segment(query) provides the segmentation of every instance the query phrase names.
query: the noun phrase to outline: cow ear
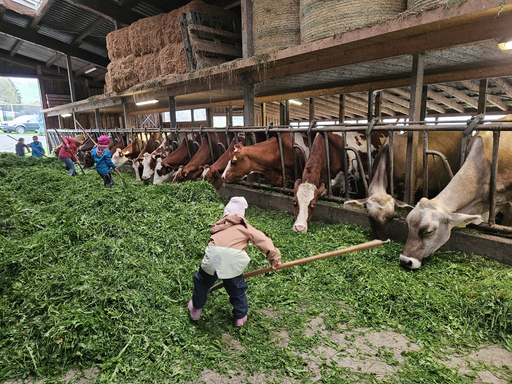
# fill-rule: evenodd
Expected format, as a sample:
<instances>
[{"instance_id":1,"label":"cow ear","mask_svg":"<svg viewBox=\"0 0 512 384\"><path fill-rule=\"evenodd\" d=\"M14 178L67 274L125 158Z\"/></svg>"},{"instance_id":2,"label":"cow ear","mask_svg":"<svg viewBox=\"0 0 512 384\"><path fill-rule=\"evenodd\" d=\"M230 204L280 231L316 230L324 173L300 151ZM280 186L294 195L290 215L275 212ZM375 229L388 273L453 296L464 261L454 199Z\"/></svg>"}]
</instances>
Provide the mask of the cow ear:
<instances>
[{"instance_id":1,"label":"cow ear","mask_svg":"<svg viewBox=\"0 0 512 384\"><path fill-rule=\"evenodd\" d=\"M324 192L325 188L325 184L323 183L321 183L319 187L318 189L317 187L316 193L317 195L321 195Z\"/></svg>"},{"instance_id":2,"label":"cow ear","mask_svg":"<svg viewBox=\"0 0 512 384\"><path fill-rule=\"evenodd\" d=\"M356 200L349 200L344 203L344 207L345 209L356 210L361 210L365 208L366 206L367 199L360 199Z\"/></svg>"},{"instance_id":3,"label":"cow ear","mask_svg":"<svg viewBox=\"0 0 512 384\"><path fill-rule=\"evenodd\" d=\"M298 188L302 182L302 179L298 179L295 181L294 188L294 192L296 193L298 189Z\"/></svg>"},{"instance_id":4,"label":"cow ear","mask_svg":"<svg viewBox=\"0 0 512 384\"><path fill-rule=\"evenodd\" d=\"M241 143L237 143L236 145L235 143L234 149L235 147L235 151L240 150L243 146L243 144Z\"/></svg>"},{"instance_id":5,"label":"cow ear","mask_svg":"<svg viewBox=\"0 0 512 384\"><path fill-rule=\"evenodd\" d=\"M397 212L404 218L407 216L414 207L402 201L395 199L394 198L395 210Z\"/></svg>"},{"instance_id":6,"label":"cow ear","mask_svg":"<svg viewBox=\"0 0 512 384\"><path fill-rule=\"evenodd\" d=\"M471 215L459 213L454 213L449 216L450 224L451 225L455 227L466 227L467 224L479 224L483 222L481 215Z\"/></svg>"}]
</instances>

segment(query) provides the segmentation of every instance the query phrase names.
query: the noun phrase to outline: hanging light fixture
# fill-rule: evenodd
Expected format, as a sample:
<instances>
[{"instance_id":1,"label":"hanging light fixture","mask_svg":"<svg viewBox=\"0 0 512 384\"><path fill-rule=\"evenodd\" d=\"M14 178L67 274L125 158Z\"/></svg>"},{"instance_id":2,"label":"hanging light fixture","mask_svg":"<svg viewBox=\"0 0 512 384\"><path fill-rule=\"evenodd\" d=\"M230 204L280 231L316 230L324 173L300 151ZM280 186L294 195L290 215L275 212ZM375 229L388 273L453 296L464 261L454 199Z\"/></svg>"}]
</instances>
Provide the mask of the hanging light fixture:
<instances>
[{"instance_id":1,"label":"hanging light fixture","mask_svg":"<svg viewBox=\"0 0 512 384\"><path fill-rule=\"evenodd\" d=\"M511 50L512 48L512 37L502 38L498 43L498 45L501 50Z\"/></svg>"}]
</instances>

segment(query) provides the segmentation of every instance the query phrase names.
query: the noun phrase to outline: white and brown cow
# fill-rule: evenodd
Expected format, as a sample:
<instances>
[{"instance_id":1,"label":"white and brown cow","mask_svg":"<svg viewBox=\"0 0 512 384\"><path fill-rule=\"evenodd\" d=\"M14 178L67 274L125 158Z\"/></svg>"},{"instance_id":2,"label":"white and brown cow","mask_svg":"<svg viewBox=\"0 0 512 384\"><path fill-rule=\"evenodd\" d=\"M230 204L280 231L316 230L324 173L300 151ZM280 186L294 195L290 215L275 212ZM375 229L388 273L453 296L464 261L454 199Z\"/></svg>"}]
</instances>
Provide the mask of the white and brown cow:
<instances>
[{"instance_id":1,"label":"white and brown cow","mask_svg":"<svg viewBox=\"0 0 512 384\"><path fill-rule=\"evenodd\" d=\"M118 167L122 166L130 160L134 159L139 155L142 145L140 138L135 138L131 143L121 150L120 148L116 149L112 156L112 160L114 164Z\"/></svg>"},{"instance_id":2,"label":"white and brown cow","mask_svg":"<svg viewBox=\"0 0 512 384\"><path fill-rule=\"evenodd\" d=\"M230 160L222 175L222 179L228 183L239 180L252 173L258 173L262 174L270 180L270 182L278 186L284 185L278 139L277 137L273 137L268 140L249 146L245 146L240 143L236 144L233 151L230 151ZM294 170L291 133L282 133L283 154L285 166L285 175L287 180L294 182ZM309 155L309 149L302 135L296 134L296 146L300 146L308 158ZM302 158L302 153L300 149L295 148L296 158L300 161Z\"/></svg>"},{"instance_id":3,"label":"white and brown cow","mask_svg":"<svg viewBox=\"0 0 512 384\"><path fill-rule=\"evenodd\" d=\"M389 225L395 216L395 209L405 213L410 211L413 207L395 198L387 193L388 183L388 167L389 145L387 139L380 149L376 157L375 166L372 181L369 186L368 197L364 199L345 201L344 207L351 209L359 209L366 208L374 238L385 240L389 238ZM452 170L458 169L459 161L459 154L462 132L438 132L434 131L429 133L428 149L440 152L445 155ZM407 134L393 136L393 178L395 190L402 194L405 184L405 173L407 142ZM433 161L429 161L428 165L429 185L429 193L436 194L449 183L450 179L449 175L444 168L440 166L438 161L437 168ZM416 186L412 189L416 192L423 187L423 146L419 145L417 157L416 180Z\"/></svg>"},{"instance_id":4,"label":"white and brown cow","mask_svg":"<svg viewBox=\"0 0 512 384\"><path fill-rule=\"evenodd\" d=\"M204 181L208 181L212 186L218 190L222 185L222 173L226 167L231 158L231 153L234 149L236 142L235 138L233 138L230 145L227 149L217 161L212 165L205 165L201 167L202 171L201 180ZM239 143L245 144L245 138L240 136L238 139Z\"/></svg>"},{"instance_id":5,"label":"white and brown cow","mask_svg":"<svg viewBox=\"0 0 512 384\"><path fill-rule=\"evenodd\" d=\"M144 180L149 180L153 175L155 171L155 168L157 164L157 159L163 159L167 157L171 152L172 147L169 143L168 140L164 140L160 146L151 153L147 153L147 152L143 154L142 164L143 168L141 179Z\"/></svg>"},{"instance_id":6,"label":"white and brown cow","mask_svg":"<svg viewBox=\"0 0 512 384\"><path fill-rule=\"evenodd\" d=\"M183 139L179 147L164 159L158 158L154 174L153 184L159 184L171 181L180 165L186 165L195 154L196 152L196 147L191 139ZM187 143L190 150L190 158L187 148Z\"/></svg>"},{"instance_id":7,"label":"white and brown cow","mask_svg":"<svg viewBox=\"0 0 512 384\"><path fill-rule=\"evenodd\" d=\"M132 167L134 170L136 178L136 181L142 181L141 177L143 172L143 167L142 163L144 158L144 153L151 153L161 144L162 138L160 133L151 133L149 137L145 143L143 147L136 158L132 160Z\"/></svg>"},{"instance_id":8,"label":"white and brown cow","mask_svg":"<svg viewBox=\"0 0 512 384\"><path fill-rule=\"evenodd\" d=\"M331 181L327 180L327 160L324 135L318 133L313 142L310 156L305 166L303 173L302 178L295 181L294 192L294 210L295 222L293 226L294 231L303 233L307 232L307 226L313 215L313 210L320 195L324 192L326 184L335 180L339 180L344 190L344 162L345 158L344 153L344 149L345 145L342 134L337 133L328 133L329 154ZM347 146L351 147L358 151L361 157L367 157L366 135L358 132L347 132ZM350 150L348 153L348 175L354 182L358 182L361 176L358 171L353 165L353 159L355 156ZM375 132L372 136L371 152L376 152L384 138L383 132Z\"/></svg>"},{"instance_id":9,"label":"white and brown cow","mask_svg":"<svg viewBox=\"0 0 512 384\"><path fill-rule=\"evenodd\" d=\"M423 259L438 249L449 240L452 228L484 222L489 219L490 181L493 146L493 132L481 132L473 137L469 145L468 154L465 163L442 192L433 199L423 198L409 214L406 219L409 228L408 237L403 251L400 257L400 264L404 267L411 269L416 269L420 267ZM511 225L512 221L509 214L510 204L512 200L512 153L510 149L512 145L512 132L502 132L498 155L498 168L496 188L496 212L506 212L504 225Z\"/></svg>"},{"instance_id":10,"label":"white and brown cow","mask_svg":"<svg viewBox=\"0 0 512 384\"><path fill-rule=\"evenodd\" d=\"M200 167L206 165L211 165L223 155L218 143L223 145L225 149L228 146L227 135L221 132L215 135L210 135L210 141L205 133L203 137L201 145L199 149L189 163L180 167L174 177L172 183L178 183L186 181L191 181L195 180L200 176L202 171ZM211 148L209 147L211 142ZM213 153L213 159L211 158Z\"/></svg>"}]
</instances>

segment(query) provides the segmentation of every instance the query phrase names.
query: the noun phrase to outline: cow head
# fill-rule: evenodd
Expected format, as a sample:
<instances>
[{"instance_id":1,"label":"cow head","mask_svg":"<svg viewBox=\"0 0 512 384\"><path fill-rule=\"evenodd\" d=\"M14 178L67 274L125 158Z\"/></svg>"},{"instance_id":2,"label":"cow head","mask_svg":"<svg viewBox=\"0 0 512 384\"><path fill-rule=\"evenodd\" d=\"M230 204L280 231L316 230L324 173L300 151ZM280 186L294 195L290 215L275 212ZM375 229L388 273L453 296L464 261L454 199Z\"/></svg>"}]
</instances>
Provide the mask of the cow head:
<instances>
[{"instance_id":1,"label":"cow head","mask_svg":"<svg viewBox=\"0 0 512 384\"><path fill-rule=\"evenodd\" d=\"M141 177L142 169L142 159L137 159L139 158L132 160L132 168L133 168L135 173L136 181L142 181Z\"/></svg>"},{"instance_id":2,"label":"cow head","mask_svg":"<svg viewBox=\"0 0 512 384\"><path fill-rule=\"evenodd\" d=\"M119 167L125 164L129 159L127 158L125 152L124 154L120 148L117 148L115 152L112 156L112 160L114 164L118 167Z\"/></svg>"},{"instance_id":3,"label":"cow head","mask_svg":"<svg viewBox=\"0 0 512 384\"><path fill-rule=\"evenodd\" d=\"M154 156L153 156L149 153L145 153L143 154L142 165L143 169L141 178L143 179L141 180L149 180L153 174L155 169L156 164L156 160Z\"/></svg>"},{"instance_id":4,"label":"cow head","mask_svg":"<svg viewBox=\"0 0 512 384\"><path fill-rule=\"evenodd\" d=\"M302 178L295 181L294 192L294 197L293 201L295 222L293 226L294 231L303 233L307 232L307 227L313 215L313 211L319 196L325 191L325 184L321 183L318 189L314 184L308 182L302 183Z\"/></svg>"},{"instance_id":5,"label":"cow head","mask_svg":"<svg viewBox=\"0 0 512 384\"><path fill-rule=\"evenodd\" d=\"M385 241L389 238L389 226L395 215L395 210L397 210L403 214L407 214L413 207L401 201L395 199L391 196L387 194L376 194L364 199L346 201L343 206L348 209L358 210L366 208L372 232L374 238Z\"/></svg>"},{"instance_id":6,"label":"cow head","mask_svg":"<svg viewBox=\"0 0 512 384\"><path fill-rule=\"evenodd\" d=\"M84 157L84 169L92 168L93 167L95 163L93 158L91 154L91 151L86 151Z\"/></svg>"},{"instance_id":7,"label":"cow head","mask_svg":"<svg viewBox=\"0 0 512 384\"><path fill-rule=\"evenodd\" d=\"M400 266L411 269L418 269L421 265L423 259L438 249L447 242L450 236L452 227L464 227L469 223L478 224L483 221L481 215L471 215L451 212L441 203L423 197L416 206L409 214L406 219L409 228L407 240L400 258Z\"/></svg>"},{"instance_id":8,"label":"cow head","mask_svg":"<svg viewBox=\"0 0 512 384\"><path fill-rule=\"evenodd\" d=\"M230 152L230 158L231 158L222 175L223 180L228 183L241 179L246 176L252 172L250 159L244 154L243 148L243 144L239 143L235 145L234 150Z\"/></svg>"},{"instance_id":9,"label":"cow head","mask_svg":"<svg viewBox=\"0 0 512 384\"><path fill-rule=\"evenodd\" d=\"M202 171L201 180L209 182L212 186L218 190L222 185L223 179L222 181L222 176L218 169L212 168L208 165L207 165L199 167L203 170Z\"/></svg>"},{"instance_id":10,"label":"cow head","mask_svg":"<svg viewBox=\"0 0 512 384\"><path fill-rule=\"evenodd\" d=\"M172 182L173 183L178 183L183 182L188 180L187 175L188 177L188 175L187 171L184 170L184 166L182 165L180 165L177 172L176 173Z\"/></svg>"},{"instance_id":11,"label":"cow head","mask_svg":"<svg viewBox=\"0 0 512 384\"><path fill-rule=\"evenodd\" d=\"M161 158L157 158L156 163L154 175L153 184L161 184L165 182L166 182L173 177L175 172L173 171L172 167L168 166L164 164Z\"/></svg>"}]
</instances>

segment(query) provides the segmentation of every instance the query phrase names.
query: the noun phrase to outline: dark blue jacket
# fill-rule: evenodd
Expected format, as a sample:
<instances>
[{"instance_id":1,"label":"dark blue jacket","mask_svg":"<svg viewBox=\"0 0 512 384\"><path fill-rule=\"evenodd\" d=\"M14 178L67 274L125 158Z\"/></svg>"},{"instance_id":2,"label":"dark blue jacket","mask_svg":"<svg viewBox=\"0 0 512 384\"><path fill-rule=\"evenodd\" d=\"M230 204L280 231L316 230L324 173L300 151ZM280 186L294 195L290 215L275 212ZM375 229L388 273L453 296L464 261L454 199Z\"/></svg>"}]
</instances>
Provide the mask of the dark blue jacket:
<instances>
[{"instance_id":1,"label":"dark blue jacket","mask_svg":"<svg viewBox=\"0 0 512 384\"><path fill-rule=\"evenodd\" d=\"M41 154L45 154L45 151L43 147L41 142L38 141L37 143L33 142L32 141L29 145L32 149L32 156L35 157L40 157L44 156ZM40 153L36 152L38 151L42 153Z\"/></svg>"},{"instance_id":2,"label":"dark blue jacket","mask_svg":"<svg viewBox=\"0 0 512 384\"><path fill-rule=\"evenodd\" d=\"M111 154L110 150L106 150L101 157L98 157L97 152L97 147L94 147L91 153L92 156L96 164L95 166L98 173L99 174L106 174L110 172L112 168L116 168L116 165L112 162L111 158Z\"/></svg>"}]
</instances>

